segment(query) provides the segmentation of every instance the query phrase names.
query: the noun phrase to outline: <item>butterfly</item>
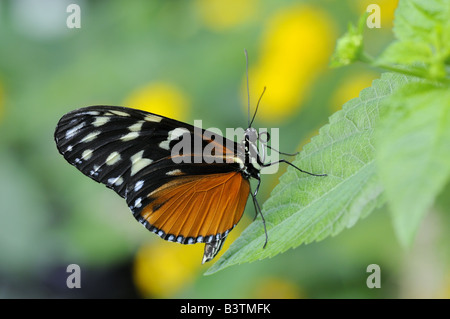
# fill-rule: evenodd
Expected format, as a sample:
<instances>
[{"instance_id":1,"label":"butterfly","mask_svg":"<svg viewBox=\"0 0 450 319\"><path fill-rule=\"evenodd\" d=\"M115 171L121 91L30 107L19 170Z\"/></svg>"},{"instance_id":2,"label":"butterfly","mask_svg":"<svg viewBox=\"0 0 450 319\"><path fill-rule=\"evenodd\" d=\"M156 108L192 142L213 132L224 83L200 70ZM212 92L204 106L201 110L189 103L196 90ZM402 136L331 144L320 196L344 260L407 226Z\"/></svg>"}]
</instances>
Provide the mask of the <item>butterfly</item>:
<instances>
[{"instance_id":1,"label":"butterfly","mask_svg":"<svg viewBox=\"0 0 450 319\"><path fill-rule=\"evenodd\" d=\"M278 163L287 163L302 172L316 176L325 176L304 171L284 159L270 163L264 163L264 148L272 148L267 143L271 137L267 134L259 134L252 126L259 105L259 101L253 117L249 122L242 141L236 142L220 136L213 138L214 133L170 118L137 109L115 106L90 106L78 109L66 114L59 120L54 135L58 150L68 162L90 178L111 188L119 195L124 198L134 217L150 231L168 241L184 244L204 243L205 247L202 263L212 260L221 249L226 238L242 217L249 195L252 197L256 212L262 217L266 236L265 248L268 238L264 218L256 198L261 181L260 169ZM250 182L251 177L257 181L256 189L252 192ZM194 143L181 143L184 141L194 141ZM280 152L285 155L295 155Z\"/></svg>"}]
</instances>

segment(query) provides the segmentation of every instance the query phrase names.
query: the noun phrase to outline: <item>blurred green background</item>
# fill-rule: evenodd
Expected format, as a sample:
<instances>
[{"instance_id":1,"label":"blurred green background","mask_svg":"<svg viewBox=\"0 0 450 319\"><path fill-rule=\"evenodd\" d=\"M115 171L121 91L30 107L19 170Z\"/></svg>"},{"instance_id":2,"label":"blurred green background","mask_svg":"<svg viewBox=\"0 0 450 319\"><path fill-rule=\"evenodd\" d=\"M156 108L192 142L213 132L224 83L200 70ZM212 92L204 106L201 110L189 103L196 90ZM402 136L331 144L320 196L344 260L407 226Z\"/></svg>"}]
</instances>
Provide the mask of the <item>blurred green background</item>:
<instances>
[{"instance_id":1,"label":"blurred green background","mask_svg":"<svg viewBox=\"0 0 450 319\"><path fill-rule=\"evenodd\" d=\"M379 76L379 72L360 65L331 70L328 65L337 37L345 32L349 21L355 22L371 2L381 6L381 28L366 30L367 51L377 55L392 39L393 13L397 2L392 0L352 0L290 1L260 0L132 1L0 0L0 298L108 298L361 298L450 297L449 253L442 243L448 239L448 215L433 211L426 218L412 247L408 250L401 249L395 237L388 212L381 208L337 236L291 250L274 258L229 268L211 276L202 276L210 265L200 265L204 245L186 246L165 242L142 227L133 218L124 200L102 185L90 181L60 156L53 140L54 127L63 114L79 107L98 104L131 106L192 123L194 119L202 119L204 128L245 127L247 122L244 48L248 49L250 64L250 91L253 108L263 88L267 86L254 127L280 127L280 149L286 152L300 150L336 110ZM378 264L381 268L382 289L369 289L366 285L368 264ZM81 289L68 289L66 267L73 263L81 266ZM65 10L73 2L81 7L81 29L68 29L65 20L71 15ZM277 175L264 176L259 201L263 204L283 171L282 167ZM255 211L249 202L243 219L227 240L228 246L252 220ZM440 208L448 211L449 202L442 199Z\"/></svg>"}]
</instances>

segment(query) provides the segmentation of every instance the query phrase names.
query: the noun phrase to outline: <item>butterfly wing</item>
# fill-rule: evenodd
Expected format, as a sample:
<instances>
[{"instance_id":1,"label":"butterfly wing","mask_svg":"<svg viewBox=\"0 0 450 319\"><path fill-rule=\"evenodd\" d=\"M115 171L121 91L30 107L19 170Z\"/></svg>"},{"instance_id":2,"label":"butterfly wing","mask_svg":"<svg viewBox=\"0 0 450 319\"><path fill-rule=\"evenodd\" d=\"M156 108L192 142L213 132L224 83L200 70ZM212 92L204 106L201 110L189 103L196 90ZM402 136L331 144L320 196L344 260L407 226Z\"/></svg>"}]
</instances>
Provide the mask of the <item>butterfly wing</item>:
<instances>
[{"instance_id":1,"label":"butterfly wing","mask_svg":"<svg viewBox=\"0 0 450 319\"><path fill-rule=\"evenodd\" d=\"M59 151L69 163L73 165L86 175L114 190L121 196L125 198L136 219L164 239L188 244L207 241L217 244L220 238L222 243L229 231L241 218L249 192L249 185L240 172L240 160L235 160L240 146L235 142L225 139L217 141L205 136L205 130L199 129L185 123L136 109L110 106L92 106L73 111L63 116L56 127L55 140ZM184 139L192 141L179 152L174 152L174 148ZM204 156L203 151L208 145L214 147L215 152L210 156ZM200 142L200 149L195 148L195 139ZM215 159L223 160L210 163Z\"/></svg>"},{"instance_id":2,"label":"butterfly wing","mask_svg":"<svg viewBox=\"0 0 450 319\"><path fill-rule=\"evenodd\" d=\"M202 264L214 258L220 250L228 234L240 220L245 208L249 192L249 182L238 172L216 174L182 176L149 193L143 191L151 202L142 209L136 218L150 230L167 240L186 244L205 243L205 251Z\"/></svg>"},{"instance_id":3,"label":"butterfly wing","mask_svg":"<svg viewBox=\"0 0 450 319\"><path fill-rule=\"evenodd\" d=\"M193 131L193 127L187 124L142 111L128 108L108 106L94 106L76 110L65 115L60 120L55 131L55 140L59 151L69 163L73 165L86 175L98 182L104 183L108 187L114 189L120 196L125 197L129 180L141 170L152 163L162 159L170 157L170 149L163 143L168 140L169 133L178 128L178 133L183 128L188 132Z\"/></svg>"},{"instance_id":4,"label":"butterfly wing","mask_svg":"<svg viewBox=\"0 0 450 319\"><path fill-rule=\"evenodd\" d=\"M150 192L144 191L150 203L141 210L138 217L143 224L152 231L157 233L166 240L190 244L198 242L207 242L216 241L226 236L231 229L235 226L242 216L249 193L249 182L241 176L239 172L217 174L182 176Z\"/></svg>"}]
</instances>

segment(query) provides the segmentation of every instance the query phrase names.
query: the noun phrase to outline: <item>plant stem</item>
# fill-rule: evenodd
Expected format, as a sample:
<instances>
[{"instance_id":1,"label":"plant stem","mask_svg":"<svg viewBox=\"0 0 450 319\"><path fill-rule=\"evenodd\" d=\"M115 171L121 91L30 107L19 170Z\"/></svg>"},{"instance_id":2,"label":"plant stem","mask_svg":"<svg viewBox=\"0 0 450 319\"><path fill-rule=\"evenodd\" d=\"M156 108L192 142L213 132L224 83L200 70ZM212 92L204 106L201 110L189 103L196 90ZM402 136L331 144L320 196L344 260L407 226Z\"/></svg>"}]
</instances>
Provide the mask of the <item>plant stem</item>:
<instances>
[{"instance_id":1,"label":"plant stem","mask_svg":"<svg viewBox=\"0 0 450 319\"><path fill-rule=\"evenodd\" d=\"M429 79L428 78L426 73L416 69L407 69L393 65L385 64L381 64L376 62L375 59L365 52L362 52L359 57L359 60L364 63L371 65L371 66L380 68L384 69L388 71L394 72L417 77L425 79ZM443 78L439 79L432 79L439 82L443 84L450 85L450 79L446 78Z\"/></svg>"}]
</instances>

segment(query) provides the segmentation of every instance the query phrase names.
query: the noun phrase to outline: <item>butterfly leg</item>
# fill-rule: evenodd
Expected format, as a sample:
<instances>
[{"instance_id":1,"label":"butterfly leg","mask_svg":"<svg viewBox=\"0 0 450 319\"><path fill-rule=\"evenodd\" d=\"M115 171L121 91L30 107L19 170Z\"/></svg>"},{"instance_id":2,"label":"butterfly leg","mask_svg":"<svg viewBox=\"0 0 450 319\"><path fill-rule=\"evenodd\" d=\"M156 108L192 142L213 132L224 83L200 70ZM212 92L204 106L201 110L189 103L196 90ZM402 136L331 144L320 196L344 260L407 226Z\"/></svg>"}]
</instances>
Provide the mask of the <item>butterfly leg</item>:
<instances>
[{"instance_id":1,"label":"butterfly leg","mask_svg":"<svg viewBox=\"0 0 450 319\"><path fill-rule=\"evenodd\" d=\"M258 183L256 187L256 188L255 192L252 192L252 196L253 200L256 200L256 196L258 193L261 182L261 180L258 175L257 179ZM254 205L255 209L255 216L253 220L257 220L256 219L258 215L258 210L256 209L256 205Z\"/></svg>"},{"instance_id":2,"label":"butterfly leg","mask_svg":"<svg viewBox=\"0 0 450 319\"><path fill-rule=\"evenodd\" d=\"M255 218L255 220L258 214L262 217L261 218L263 223L265 234L265 242L263 248L265 248L268 242L268 236L265 219L261 211L261 209L257 200L256 197L257 192L259 187L259 182L256 190L254 194L251 190L250 193L252 198L256 213Z\"/></svg>"},{"instance_id":3,"label":"butterfly leg","mask_svg":"<svg viewBox=\"0 0 450 319\"><path fill-rule=\"evenodd\" d=\"M268 148L282 155L289 156L295 156L299 154L301 152L291 153L287 153L281 152L278 150L274 148L267 144L265 144L267 148Z\"/></svg>"},{"instance_id":4,"label":"butterfly leg","mask_svg":"<svg viewBox=\"0 0 450 319\"><path fill-rule=\"evenodd\" d=\"M285 163L293 167L303 173L305 173L314 176L327 176L327 174L316 174L305 171L299 168L295 165L288 161L284 159L282 159L274 162L262 164L263 167L267 167L276 164L281 163Z\"/></svg>"}]
</instances>

